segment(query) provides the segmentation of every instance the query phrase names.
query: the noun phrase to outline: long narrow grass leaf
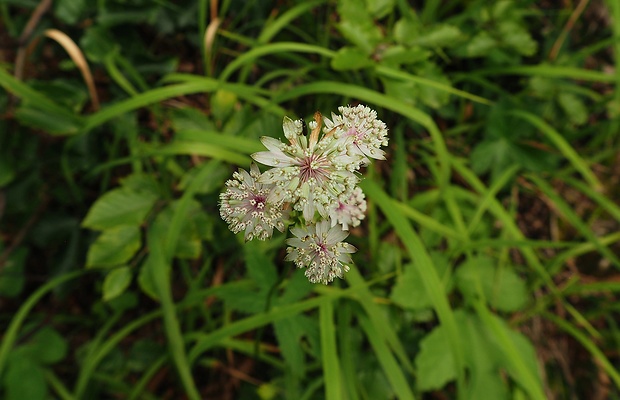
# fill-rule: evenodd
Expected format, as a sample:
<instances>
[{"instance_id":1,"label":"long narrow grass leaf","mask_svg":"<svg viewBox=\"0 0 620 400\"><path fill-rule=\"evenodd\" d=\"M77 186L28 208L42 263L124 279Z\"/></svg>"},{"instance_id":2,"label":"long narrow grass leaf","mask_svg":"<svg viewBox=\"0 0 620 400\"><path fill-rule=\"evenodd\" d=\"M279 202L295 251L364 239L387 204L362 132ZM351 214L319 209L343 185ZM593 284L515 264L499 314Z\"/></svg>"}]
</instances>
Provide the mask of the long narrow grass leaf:
<instances>
[{"instance_id":1,"label":"long narrow grass leaf","mask_svg":"<svg viewBox=\"0 0 620 400\"><path fill-rule=\"evenodd\" d=\"M339 362L338 352L336 342L336 331L334 323L334 309L333 300L327 297L323 297L323 301L319 308L320 337L321 339L321 353L323 368L323 376L325 376L325 389L326 399L341 399L342 395L341 372Z\"/></svg>"},{"instance_id":2,"label":"long narrow grass leaf","mask_svg":"<svg viewBox=\"0 0 620 400\"><path fill-rule=\"evenodd\" d=\"M441 323L445 326L454 360L457 373L457 381L459 390L465 389L465 375L464 352L460 345L458 329L455 318L446 296L444 288L426 248L405 217L393 206L393 202L375 182L366 179L361 185L363 189L370 199L376 203L392 225L419 271L423 284Z\"/></svg>"},{"instance_id":3,"label":"long narrow grass leaf","mask_svg":"<svg viewBox=\"0 0 620 400\"><path fill-rule=\"evenodd\" d=\"M591 170L586 163L572 147L554 128L549 125L541 118L528 112L521 110L514 110L509 113L527 121L539 129L556 147L560 152L595 190L600 190L603 186Z\"/></svg>"},{"instance_id":4,"label":"long narrow grass leaf","mask_svg":"<svg viewBox=\"0 0 620 400\"><path fill-rule=\"evenodd\" d=\"M487 75L513 75L536 76L541 76L553 78L565 78L579 80L599 82L615 82L615 76L607 73L571 67L548 65L541 64L532 66L524 65L478 70L474 74Z\"/></svg>"},{"instance_id":5,"label":"long narrow grass leaf","mask_svg":"<svg viewBox=\"0 0 620 400\"><path fill-rule=\"evenodd\" d=\"M68 281L84 275L87 271L81 270L65 274L58 277L54 278L36 290L26 299L12 318L8 326L4 332L0 346L0 377L6 365L7 359L17 339L19 331L23 324L28 314L41 298L56 287Z\"/></svg>"},{"instance_id":6,"label":"long narrow grass leaf","mask_svg":"<svg viewBox=\"0 0 620 400\"><path fill-rule=\"evenodd\" d=\"M582 345L593 357L614 382L616 387L620 387L620 373L613 365L601 350L597 346L594 342L593 342L576 327L567 321L551 313L543 313L543 317L552 322L559 328L568 333Z\"/></svg>"},{"instance_id":7,"label":"long narrow grass leaf","mask_svg":"<svg viewBox=\"0 0 620 400\"><path fill-rule=\"evenodd\" d=\"M550 185L548 182L534 175L528 175L528 179L532 181L552 203L553 205L579 233L593 243L596 249L618 268L620 268L620 259L607 247L602 244L596 235L566 202Z\"/></svg>"},{"instance_id":8,"label":"long narrow grass leaf","mask_svg":"<svg viewBox=\"0 0 620 400\"><path fill-rule=\"evenodd\" d=\"M514 370L519 377L523 388L530 396L533 399L545 400L546 398L544 391L540 383L540 380L536 378L534 372L529 369L525 361L504 327L500 325L498 318L492 314L484 304L480 300L474 301L474 308L481 319L487 327L494 335L506 357L507 360L511 363Z\"/></svg>"},{"instance_id":9,"label":"long narrow grass leaf","mask_svg":"<svg viewBox=\"0 0 620 400\"><path fill-rule=\"evenodd\" d=\"M453 87L449 85L426 78L410 74L404 71L381 65L378 65L374 68L378 75L398 80L407 81L421 85L431 87L451 94L460 97L479 103L492 106L493 102L484 98Z\"/></svg>"},{"instance_id":10,"label":"long narrow grass leaf","mask_svg":"<svg viewBox=\"0 0 620 400\"><path fill-rule=\"evenodd\" d=\"M409 399L414 400L415 397L403 372L384 341L380 339L375 327L366 316L360 316L359 321L372 347L386 378L390 383L398 399Z\"/></svg>"}]
</instances>

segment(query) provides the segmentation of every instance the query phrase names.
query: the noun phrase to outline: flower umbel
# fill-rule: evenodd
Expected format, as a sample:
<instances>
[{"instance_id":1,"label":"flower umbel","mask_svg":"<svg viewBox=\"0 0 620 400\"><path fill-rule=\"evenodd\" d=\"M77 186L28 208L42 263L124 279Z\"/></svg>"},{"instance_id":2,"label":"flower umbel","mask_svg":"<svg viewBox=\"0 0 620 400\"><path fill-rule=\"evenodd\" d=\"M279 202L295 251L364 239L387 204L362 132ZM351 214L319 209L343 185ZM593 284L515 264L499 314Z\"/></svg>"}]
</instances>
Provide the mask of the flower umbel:
<instances>
[{"instance_id":1,"label":"flower umbel","mask_svg":"<svg viewBox=\"0 0 620 400\"><path fill-rule=\"evenodd\" d=\"M356 248L350 244L342 241L349 235L339 226L330 227L329 221L319 221L316 225L309 225L302 227L292 227L290 230L296 237L285 240L288 245L286 260L295 262L298 268L306 268L305 274L312 283L321 283L326 284L333 281L335 277L342 278L344 273L349 270L348 264L353 263L349 254L355 252Z\"/></svg>"},{"instance_id":2,"label":"flower umbel","mask_svg":"<svg viewBox=\"0 0 620 400\"><path fill-rule=\"evenodd\" d=\"M337 136L348 145L348 152L350 156L357 156L361 157L363 165L370 164L370 158L383 160L385 157L385 152L379 148L388 144L387 129L385 123L378 119L375 111L366 106L359 105L355 107L347 107L341 106L337 109L343 114L341 115L332 114L332 119L324 118L326 131L342 131Z\"/></svg>"},{"instance_id":3,"label":"flower umbel","mask_svg":"<svg viewBox=\"0 0 620 400\"><path fill-rule=\"evenodd\" d=\"M358 184L360 180L359 168L370 164L371 159L385 159L385 152L380 148L388 143L386 124L378 119L375 111L363 105L352 107L339 107L340 115L333 114L331 119L323 118L319 112L315 113L313 121L308 124L309 132L304 132L302 120L293 120L285 116L282 129L287 142L265 136L260 139L267 150L252 154L254 160L269 167L262 175L256 164L252 163L249 173L241 169L233 174L233 179L226 182L226 191L220 194L220 214L234 233L245 231L245 240L259 239L264 240L272 236L274 227L283 233L287 223L296 223L289 229L294 237L287 239L287 254L285 260L294 262L298 268L305 268L305 274L311 282L327 284L344 275L350 268L355 247L343 241L349 236L348 228L358 226L365 215L367 206L364 194Z\"/></svg>"},{"instance_id":4,"label":"flower umbel","mask_svg":"<svg viewBox=\"0 0 620 400\"><path fill-rule=\"evenodd\" d=\"M361 221L365 216L367 205L365 200L365 196L361 188L356 187L349 196L342 196L337 202L333 204L329 211L331 226L338 224L342 225L342 230L348 230L350 226L355 227L359 225Z\"/></svg>"},{"instance_id":5,"label":"flower umbel","mask_svg":"<svg viewBox=\"0 0 620 400\"><path fill-rule=\"evenodd\" d=\"M227 190L220 194L220 215L229 225L229 229L235 233L245 230L244 238L247 242L255 237L261 240L266 240L272 236L274 227L283 232L285 228L284 219L288 216L287 211L283 210L281 202L272 202L266 201L274 185L258 183L260 172L257 165L252 163L249 173L242 169L234 173L232 179L226 182Z\"/></svg>"},{"instance_id":6,"label":"flower umbel","mask_svg":"<svg viewBox=\"0 0 620 400\"><path fill-rule=\"evenodd\" d=\"M312 131L308 136L303 135L303 127L300 120L294 121L287 117L284 118L283 129L289 145L271 137L263 137L261 141L269 151L258 152L252 155L255 161L273 167L261 176L260 182L274 184L277 188L269 200L289 202L293 203L293 208L298 211L302 211L304 218L308 221L312 220L316 211L324 218L328 217L327 209L336 201L339 195L349 192L359 183L359 177L352 172L358 167L348 159L344 153L347 147L340 143L331 135L320 135L322 121L320 113L316 113L314 123L310 124Z\"/></svg>"}]
</instances>

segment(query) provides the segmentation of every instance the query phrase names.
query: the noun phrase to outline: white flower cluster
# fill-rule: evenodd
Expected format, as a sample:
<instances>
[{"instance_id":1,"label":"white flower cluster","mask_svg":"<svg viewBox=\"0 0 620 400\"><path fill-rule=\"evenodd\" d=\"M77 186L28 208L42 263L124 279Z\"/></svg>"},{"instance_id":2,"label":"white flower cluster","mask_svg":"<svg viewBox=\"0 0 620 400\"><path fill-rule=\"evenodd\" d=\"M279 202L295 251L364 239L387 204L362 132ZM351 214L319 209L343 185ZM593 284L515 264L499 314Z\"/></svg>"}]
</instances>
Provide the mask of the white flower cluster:
<instances>
[{"instance_id":1,"label":"white flower cluster","mask_svg":"<svg viewBox=\"0 0 620 400\"><path fill-rule=\"evenodd\" d=\"M313 121L308 124L310 132L304 132L303 122L284 117L283 130L288 143L269 137L263 137L261 141L268 150L251 155L254 160L271 168L261 174L256 164L252 163L249 173L241 169L226 184L227 190L220 194L220 214L234 233L245 231L245 240L270 238L275 228L282 232L290 222L291 211L299 216L299 223L290 228L293 238L287 239L287 260L292 261L300 268L306 268L305 274L311 282L327 284L337 277L342 278L352 262L350 255L356 251L355 247L345 242L349 227L356 227L365 216L366 204L364 193L357 185L360 181L359 169L369 164L372 159L385 159L385 152L380 148L388 143L386 124L378 119L375 111L363 105L352 107L339 107L340 116L332 113L331 120L316 112Z\"/></svg>"}]
</instances>

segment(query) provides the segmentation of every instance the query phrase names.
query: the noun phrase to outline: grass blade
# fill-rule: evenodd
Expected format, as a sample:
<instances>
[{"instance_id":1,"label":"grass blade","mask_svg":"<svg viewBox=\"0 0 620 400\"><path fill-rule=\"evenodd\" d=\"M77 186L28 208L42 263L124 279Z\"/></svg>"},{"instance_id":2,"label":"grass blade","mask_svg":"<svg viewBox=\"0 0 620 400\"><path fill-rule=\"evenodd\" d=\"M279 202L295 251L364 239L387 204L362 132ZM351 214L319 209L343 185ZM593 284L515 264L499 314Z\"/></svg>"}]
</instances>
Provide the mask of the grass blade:
<instances>
[{"instance_id":1,"label":"grass blade","mask_svg":"<svg viewBox=\"0 0 620 400\"><path fill-rule=\"evenodd\" d=\"M375 201L395 230L419 271L428 295L438 316L441 323L445 326L453 355L457 374L457 385L461 394L465 386L465 374L464 353L460 345L458 329L443 286L430 257L421 240L402 214L394 207L393 202L377 184L369 180L365 180L360 185L371 200Z\"/></svg>"},{"instance_id":2,"label":"grass blade","mask_svg":"<svg viewBox=\"0 0 620 400\"><path fill-rule=\"evenodd\" d=\"M323 301L319 307L320 336L321 340L321 349L322 357L326 399L342 399L341 373L336 342L336 331L334 321L334 311L333 300L327 297L323 297Z\"/></svg>"},{"instance_id":3,"label":"grass blade","mask_svg":"<svg viewBox=\"0 0 620 400\"><path fill-rule=\"evenodd\" d=\"M527 121L539 129L557 148L560 152L595 190L599 191L603 188L601 183L588 166L587 164L561 135L541 118L528 112L520 110L514 110L509 113Z\"/></svg>"}]
</instances>

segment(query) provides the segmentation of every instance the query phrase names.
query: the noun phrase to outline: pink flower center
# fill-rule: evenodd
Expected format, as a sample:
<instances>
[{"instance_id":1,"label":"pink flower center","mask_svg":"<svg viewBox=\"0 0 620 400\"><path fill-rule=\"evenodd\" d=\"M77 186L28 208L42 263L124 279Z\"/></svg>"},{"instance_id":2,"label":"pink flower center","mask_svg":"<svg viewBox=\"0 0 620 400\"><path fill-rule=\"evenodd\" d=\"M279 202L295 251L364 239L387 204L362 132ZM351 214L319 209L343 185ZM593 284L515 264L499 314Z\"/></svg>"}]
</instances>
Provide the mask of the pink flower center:
<instances>
[{"instance_id":1,"label":"pink flower center","mask_svg":"<svg viewBox=\"0 0 620 400\"><path fill-rule=\"evenodd\" d=\"M306 182L312 179L321 182L328 177L328 171L329 163L326 157L320 157L314 154L311 155L301 160L300 167L300 178L302 182Z\"/></svg>"}]
</instances>

